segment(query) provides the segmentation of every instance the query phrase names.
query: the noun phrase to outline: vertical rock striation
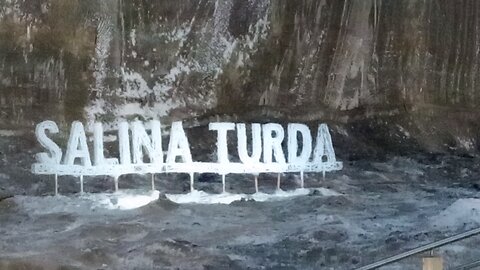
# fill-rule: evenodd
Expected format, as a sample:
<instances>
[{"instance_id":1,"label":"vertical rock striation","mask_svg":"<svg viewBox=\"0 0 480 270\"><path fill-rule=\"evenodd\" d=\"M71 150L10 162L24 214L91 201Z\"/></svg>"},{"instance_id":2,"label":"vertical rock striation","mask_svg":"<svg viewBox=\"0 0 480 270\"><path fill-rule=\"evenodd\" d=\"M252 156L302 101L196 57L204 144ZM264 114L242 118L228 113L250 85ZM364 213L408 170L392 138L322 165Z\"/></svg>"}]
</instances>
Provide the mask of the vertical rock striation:
<instances>
[{"instance_id":1,"label":"vertical rock striation","mask_svg":"<svg viewBox=\"0 0 480 270\"><path fill-rule=\"evenodd\" d=\"M196 116L224 113L242 114L260 109L289 112L287 119L308 114L310 119L326 116L320 112L329 111L335 114L363 111L414 111L412 121L443 111L465 111L472 116L480 104L479 68L480 36L480 4L473 0L452 1L444 0L435 1L351 0L338 1L326 0L277 1L265 0L175 0L153 1L127 0L47 0L35 1L1 0L0 8L0 127L5 129L29 127L40 119L49 118L65 123L74 119L99 120L112 123L121 118L167 118L182 119Z\"/></svg>"}]
</instances>

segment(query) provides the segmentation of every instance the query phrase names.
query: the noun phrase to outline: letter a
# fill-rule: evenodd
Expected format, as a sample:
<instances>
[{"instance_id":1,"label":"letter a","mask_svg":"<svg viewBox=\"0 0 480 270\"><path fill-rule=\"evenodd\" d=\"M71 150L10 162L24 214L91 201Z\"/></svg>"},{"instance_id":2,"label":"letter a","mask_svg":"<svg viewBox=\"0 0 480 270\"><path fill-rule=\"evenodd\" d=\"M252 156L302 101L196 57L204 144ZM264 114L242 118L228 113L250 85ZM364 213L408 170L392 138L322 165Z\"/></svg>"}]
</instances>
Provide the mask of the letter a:
<instances>
[{"instance_id":1,"label":"letter a","mask_svg":"<svg viewBox=\"0 0 480 270\"><path fill-rule=\"evenodd\" d=\"M336 162L335 152L333 146L331 136L328 128L326 124L321 124L318 129L316 143L316 147L314 151L314 162L316 163L320 163L324 162L323 160L323 156L327 157L326 158L326 162L328 163L332 163Z\"/></svg>"},{"instance_id":2,"label":"letter a","mask_svg":"<svg viewBox=\"0 0 480 270\"><path fill-rule=\"evenodd\" d=\"M170 135L170 139L167 154L166 163L176 163L176 156L180 156L183 162L192 162L192 158L190 150L189 143L182 125L182 121L177 121L172 123Z\"/></svg>"},{"instance_id":3,"label":"letter a","mask_svg":"<svg viewBox=\"0 0 480 270\"><path fill-rule=\"evenodd\" d=\"M74 165L75 158L80 158L81 164L84 166L91 166L90 154L89 151L83 124L80 122L76 121L72 123L70 135L67 147L66 156L63 164L70 165Z\"/></svg>"}]
</instances>

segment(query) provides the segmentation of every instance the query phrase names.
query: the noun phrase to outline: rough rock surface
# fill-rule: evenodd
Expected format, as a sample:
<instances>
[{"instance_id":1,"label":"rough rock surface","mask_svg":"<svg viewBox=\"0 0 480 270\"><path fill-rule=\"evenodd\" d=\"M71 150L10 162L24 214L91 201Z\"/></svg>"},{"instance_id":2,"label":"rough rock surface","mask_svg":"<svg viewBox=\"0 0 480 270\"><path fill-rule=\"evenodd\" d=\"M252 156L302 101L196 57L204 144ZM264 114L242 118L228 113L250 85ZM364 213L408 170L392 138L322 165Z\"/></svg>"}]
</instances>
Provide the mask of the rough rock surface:
<instances>
[{"instance_id":1,"label":"rough rock surface","mask_svg":"<svg viewBox=\"0 0 480 270\"><path fill-rule=\"evenodd\" d=\"M38 121L48 118L67 124L72 120L115 122L119 118L139 118L186 119L226 114L243 116L252 110L260 120L265 114L280 115L286 120L302 119L351 122L355 118L367 119L381 115L389 115L392 125L399 124L419 141L422 147L446 150L445 143L472 152L478 150L478 128L472 127L478 117L476 109L480 105L479 78L480 33L479 4L475 1L389 1L377 0L355 1L309 1L228 0L176 1L147 2L133 0L71 1L53 0L31 1L3 0L0 4L0 125L4 134L29 132ZM429 143L431 132L442 137L439 141ZM397 116L412 118L406 123L397 123ZM447 126L425 127L425 121Z\"/></svg>"},{"instance_id":2,"label":"rough rock surface","mask_svg":"<svg viewBox=\"0 0 480 270\"><path fill-rule=\"evenodd\" d=\"M417 160L397 158L384 162L349 162L345 171L328 175L324 181L313 175L307 175L307 187L321 186L339 192L339 196L324 196L317 193L286 200L267 202L243 201L225 205L179 205L163 199L134 210L109 210L85 203L75 196L17 196L0 201L0 269L226 269L352 269L398 253L475 227L480 225L480 208L478 175L480 170L478 157L417 156ZM478 259L479 236L435 250L445 258L446 267L452 267ZM236 179L227 178L230 193L253 192L253 179L244 176ZM187 185L188 179L165 179L157 180L160 190L182 192L181 182ZM421 259L417 256L402 261L385 269L421 269ZM275 187L275 176L263 175L260 179L261 191L272 192ZM197 188L218 193L221 189L220 177L216 177L207 185L199 181ZM290 189L298 185L298 178L283 177L283 188ZM136 183L137 187L148 189L148 180ZM92 188L93 183L87 181L87 190ZM67 186L70 179L62 182L61 186ZM121 180L121 188L127 181Z\"/></svg>"},{"instance_id":3,"label":"rough rock surface","mask_svg":"<svg viewBox=\"0 0 480 270\"><path fill-rule=\"evenodd\" d=\"M192 269L248 269L349 269L421 244L479 225L477 203L480 139L479 104L480 2L469 0L454 1L330 0L173 0L151 1L129 0L0 0L0 269ZM171 120L184 120L196 160L213 160L213 142L205 128L209 121L305 122L315 129L319 122L329 123L338 158L345 161L345 170L320 182L318 174L309 176L309 184L327 187L345 195L335 197L309 196L281 202L243 202L228 206L175 205L163 200L140 209L123 212L73 211L71 205L79 184L72 178L61 178L60 190L68 207L51 212L34 211L32 207L52 203L53 179L30 174L34 154L40 150L33 134L35 124L48 118L58 122L63 134L54 139L63 147L66 143L68 126L72 120L101 121L112 126L119 120L159 118L167 129ZM472 239L440 250L451 267L475 258L476 240ZM167 175L158 180L158 189L184 193L189 188L186 175ZM86 189L90 192L111 192L112 184L108 176L87 180ZM239 175L229 179L231 192L253 192L250 177ZM219 178L212 175L200 175L197 182L199 188L211 192L220 192ZM148 178L128 174L121 179L120 188L147 188ZM418 268L418 260L413 258L393 267L400 269ZM274 187L274 176L264 175L263 184L268 188ZM296 186L293 174L284 181L288 189ZM453 218L445 218L459 209L468 209Z\"/></svg>"}]
</instances>

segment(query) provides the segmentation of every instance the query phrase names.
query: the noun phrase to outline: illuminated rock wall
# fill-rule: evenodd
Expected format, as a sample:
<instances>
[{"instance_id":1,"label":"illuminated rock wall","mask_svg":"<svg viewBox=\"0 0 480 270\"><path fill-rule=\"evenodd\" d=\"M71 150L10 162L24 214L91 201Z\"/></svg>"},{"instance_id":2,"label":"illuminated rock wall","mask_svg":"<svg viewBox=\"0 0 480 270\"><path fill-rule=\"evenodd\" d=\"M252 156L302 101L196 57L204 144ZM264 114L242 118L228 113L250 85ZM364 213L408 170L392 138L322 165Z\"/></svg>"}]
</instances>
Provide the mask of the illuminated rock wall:
<instances>
[{"instance_id":1,"label":"illuminated rock wall","mask_svg":"<svg viewBox=\"0 0 480 270\"><path fill-rule=\"evenodd\" d=\"M380 116L406 115L400 124L408 133L427 146L431 141L429 135L445 128L447 134L435 145L443 145L448 140L457 141L452 144L470 150L477 148L477 109L480 104L479 70L480 34L479 3L475 1L395 1L379 0L347 1L307 0L303 1L235 0L142 1L136 0L50 0L34 1L0 0L0 126L2 130L33 130L33 124L45 119L51 119L66 124L73 120L91 121L95 118L109 123L119 118L131 119L136 118L188 119L195 117L236 114L259 118L263 116L300 121L330 120L346 122ZM427 128L424 123L437 125Z\"/></svg>"}]
</instances>

